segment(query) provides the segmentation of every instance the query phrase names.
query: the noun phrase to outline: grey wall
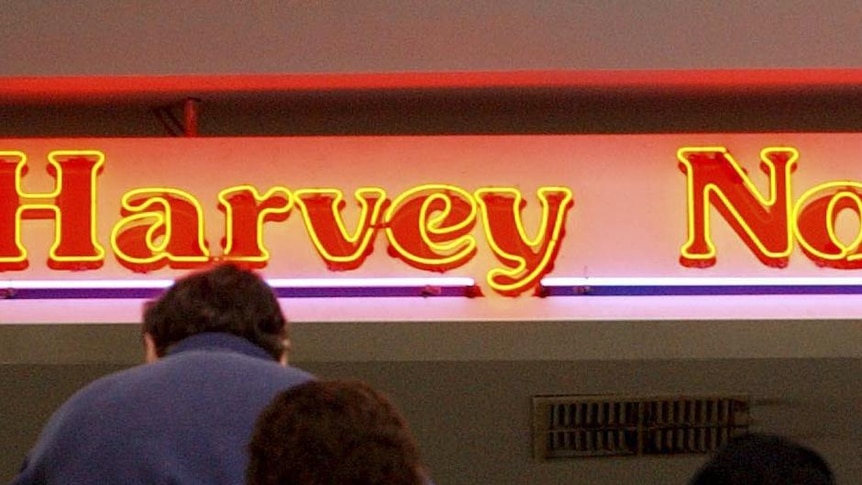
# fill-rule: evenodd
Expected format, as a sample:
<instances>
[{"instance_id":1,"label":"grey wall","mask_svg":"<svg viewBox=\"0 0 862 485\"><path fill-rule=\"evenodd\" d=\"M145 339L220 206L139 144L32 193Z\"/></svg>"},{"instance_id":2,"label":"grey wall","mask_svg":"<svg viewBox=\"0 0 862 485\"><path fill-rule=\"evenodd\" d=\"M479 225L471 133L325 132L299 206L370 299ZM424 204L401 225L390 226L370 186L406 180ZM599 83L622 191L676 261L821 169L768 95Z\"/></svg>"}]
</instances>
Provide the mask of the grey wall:
<instances>
[{"instance_id":1,"label":"grey wall","mask_svg":"<svg viewBox=\"0 0 862 485\"><path fill-rule=\"evenodd\" d=\"M705 458L699 456L538 462L531 457L530 396L561 393L587 394L614 393L646 396L688 394L751 394L754 429L784 433L815 447L829 460L841 483L857 483L862 475L858 451L862 430L858 418L858 403L862 397L858 376L862 370L862 359L832 358L805 359L781 358L699 359L509 360L505 359L416 361L402 360L319 360L298 355L293 363L326 378L364 379L390 394L406 415L418 437L437 484L501 484L550 485L564 483L660 485L685 482ZM139 362L139 329L131 325L0 327L2 341L38 350L0 367L0 425L5 432L0 459L0 480L7 480L52 410L81 385L104 374ZM316 341L320 332L314 323L295 326L293 338L298 349L310 347L322 350L328 343ZM361 347L370 343L360 341L362 329L340 324L338 331L350 333ZM432 342L401 342L406 346L445 345L444 337ZM514 325L527 329L528 322ZM495 339L491 332L484 339Z\"/></svg>"},{"instance_id":2,"label":"grey wall","mask_svg":"<svg viewBox=\"0 0 862 485\"><path fill-rule=\"evenodd\" d=\"M0 75L49 75L331 72L563 69L630 69L832 67L861 67L862 55L858 47L862 11L854 0L729 0L720 2L709 0L550 0L534 2L519 0L483 0L461 1L431 0L288 1L270 0L86 0L71 2L59 0L7 0L0 10Z\"/></svg>"}]
</instances>

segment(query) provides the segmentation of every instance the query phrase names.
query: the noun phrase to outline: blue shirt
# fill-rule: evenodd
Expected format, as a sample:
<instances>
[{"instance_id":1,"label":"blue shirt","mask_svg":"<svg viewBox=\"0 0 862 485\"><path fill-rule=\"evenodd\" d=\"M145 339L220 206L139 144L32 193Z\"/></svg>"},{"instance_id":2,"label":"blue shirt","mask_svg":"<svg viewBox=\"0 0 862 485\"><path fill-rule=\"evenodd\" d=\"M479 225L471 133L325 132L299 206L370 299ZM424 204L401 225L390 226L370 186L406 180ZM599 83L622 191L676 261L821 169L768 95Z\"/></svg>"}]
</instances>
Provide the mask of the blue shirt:
<instances>
[{"instance_id":1,"label":"blue shirt","mask_svg":"<svg viewBox=\"0 0 862 485\"><path fill-rule=\"evenodd\" d=\"M165 357L154 363L137 366L99 379L76 393L50 419L13 484L177 484L243 484L248 460L247 446L257 416L278 392L312 379L311 375L299 369L282 367L263 349L240 337L223 333L204 333L187 338L175 345Z\"/></svg>"}]
</instances>

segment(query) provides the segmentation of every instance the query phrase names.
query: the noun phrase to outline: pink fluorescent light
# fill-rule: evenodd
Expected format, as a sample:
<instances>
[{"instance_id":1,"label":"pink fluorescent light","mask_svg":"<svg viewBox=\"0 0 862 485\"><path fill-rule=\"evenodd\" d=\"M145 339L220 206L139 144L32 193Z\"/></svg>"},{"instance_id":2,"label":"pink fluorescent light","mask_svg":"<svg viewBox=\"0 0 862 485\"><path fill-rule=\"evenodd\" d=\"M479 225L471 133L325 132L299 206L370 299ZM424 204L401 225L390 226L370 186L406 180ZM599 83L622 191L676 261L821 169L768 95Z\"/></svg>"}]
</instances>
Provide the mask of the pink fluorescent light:
<instances>
[{"instance_id":1,"label":"pink fluorescent light","mask_svg":"<svg viewBox=\"0 0 862 485\"><path fill-rule=\"evenodd\" d=\"M453 296L473 297L480 295L473 279L465 277L433 277L429 278L324 278L268 279L268 283L280 298L374 297L389 297L420 296L424 297ZM12 280L0 281L0 299L104 299L119 298L134 299L153 298L172 285L175 280L155 279L151 280L129 279L95 280Z\"/></svg>"},{"instance_id":2,"label":"pink fluorescent light","mask_svg":"<svg viewBox=\"0 0 862 485\"><path fill-rule=\"evenodd\" d=\"M467 277L434 277L430 278L309 278L287 279L268 279L266 283L275 288L372 288L433 286L458 287L475 286L475 280ZM111 280L7 280L2 283L3 287L10 289L100 289L123 288L169 288L175 280L156 279L152 280L140 279L113 279Z\"/></svg>"},{"instance_id":3,"label":"pink fluorescent light","mask_svg":"<svg viewBox=\"0 0 862 485\"><path fill-rule=\"evenodd\" d=\"M610 277L606 278L572 277L561 276L542 279L541 286L701 286L705 285L710 286L851 286L862 285L862 278L823 278L805 277L783 278L753 277L749 278L739 277L663 278L665 277L651 278L647 277L621 278Z\"/></svg>"},{"instance_id":4,"label":"pink fluorescent light","mask_svg":"<svg viewBox=\"0 0 862 485\"><path fill-rule=\"evenodd\" d=\"M441 287L462 287L475 286L475 280L467 277L437 277L435 278L341 278L273 279L266 280L270 285L277 288L375 288L436 286Z\"/></svg>"},{"instance_id":5,"label":"pink fluorescent light","mask_svg":"<svg viewBox=\"0 0 862 485\"><path fill-rule=\"evenodd\" d=\"M792 277L781 278L759 277L659 277L655 278L643 277L622 278L608 277L550 277L542 280L540 284L540 294L546 296L685 296L756 295L821 295L862 294L862 278L847 277L842 278Z\"/></svg>"},{"instance_id":6,"label":"pink fluorescent light","mask_svg":"<svg viewBox=\"0 0 862 485\"><path fill-rule=\"evenodd\" d=\"M7 280L2 283L2 287L9 289L21 290L28 289L100 289L125 288L167 288L173 284L173 280Z\"/></svg>"},{"instance_id":7,"label":"pink fluorescent light","mask_svg":"<svg viewBox=\"0 0 862 485\"><path fill-rule=\"evenodd\" d=\"M829 278L815 277L665 277L549 277L541 280L541 285L546 287L569 286L862 286L862 278L854 277Z\"/></svg>"}]
</instances>

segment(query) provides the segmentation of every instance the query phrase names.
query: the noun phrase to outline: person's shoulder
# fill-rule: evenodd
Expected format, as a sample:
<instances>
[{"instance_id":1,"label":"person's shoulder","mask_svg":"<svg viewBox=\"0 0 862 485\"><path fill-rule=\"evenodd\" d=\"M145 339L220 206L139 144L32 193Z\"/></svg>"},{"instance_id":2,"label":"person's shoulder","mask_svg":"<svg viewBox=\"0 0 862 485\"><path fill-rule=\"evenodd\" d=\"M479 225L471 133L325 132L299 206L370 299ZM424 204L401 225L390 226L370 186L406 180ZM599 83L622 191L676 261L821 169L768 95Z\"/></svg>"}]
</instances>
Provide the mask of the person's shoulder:
<instances>
[{"instance_id":1,"label":"person's shoulder","mask_svg":"<svg viewBox=\"0 0 862 485\"><path fill-rule=\"evenodd\" d=\"M297 367L284 366L272 359L235 352L202 351L185 352L169 356L149 365L159 368L153 372L153 378L158 379L177 378L182 379L191 378L195 380L219 381L226 384L241 381L271 382L280 386L284 384L295 385L315 378L311 374ZM250 386L253 382L247 382Z\"/></svg>"},{"instance_id":2,"label":"person's shoulder","mask_svg":"<svg viewBox=\"0 0 862 485\"><path fill-rule=\"evenodd\" d=\"M300 368L292 366L285 366L273 360L256 358L238 354L234 354L230 356L233 365L222 365L221 368L227 372L239 371L246 364L248 367L245 372L250 372L261 378L266 379L283 382L287 382L293 385L312 380L314 380L314 376L310 373Z\"/></svg>"},{"instance_id":3,"label":"person's shoulder","mask_svg":"<svg viewBox=\"0 0 862 485\"><path fill-rule=\"evenodd\" d=\"M142 378L147 371L147 365L141 364L130 368L119 370L101 377L89 383L74 393L65 403L66 406L74 406L84 404L89 404L95 401L103 399L119 391L123 391L128 390L129 385Z\"/></svg>"},{"instance_id":4,"label":"person's shoulder","mask_svg":"<svg viewBox=\"0 0 862 485\"><path fill-rule=\"evenodd\" d=\"M127 408L127 404L136 402L139 396L147 393L139 382L145 382L144 375L147 371L147 365L139 365L130 368L114 372L99 378L82 387L74 393L53 412L50 422L57 428L58 432L63 429L74 429L80 426L101 428L102 423L111 423L121 419L123 410Z\"/></svg>"},{"instance_id":5,"label":"person's shoulder","mask_svg":"<svg viewBox=\"0 0 862 485\"><path fill-rule=\"evenodd\" d=\"M286 369L286 373L288 378L301 382L317 380L316 376L309 372L302 369L296 367L288 366Z\"/></svg>"},{"instance_id":6,"label":"person's shoulder","mask_svg":"<svg viewBox=\"0 0 862 485\"><path fill-rule=\"evenodd\" d=\"M62 441L83 429L87 429L91 432L115 421L114 415L122 409L123 405L117 405L118 397L123 396L130 387L128 383L133 382L142 371L143 365L118 371L96 379L75 392L64 402L54 412L43 430L44 437L48 437L47 441Z\"/></svg>"}]
</instances>

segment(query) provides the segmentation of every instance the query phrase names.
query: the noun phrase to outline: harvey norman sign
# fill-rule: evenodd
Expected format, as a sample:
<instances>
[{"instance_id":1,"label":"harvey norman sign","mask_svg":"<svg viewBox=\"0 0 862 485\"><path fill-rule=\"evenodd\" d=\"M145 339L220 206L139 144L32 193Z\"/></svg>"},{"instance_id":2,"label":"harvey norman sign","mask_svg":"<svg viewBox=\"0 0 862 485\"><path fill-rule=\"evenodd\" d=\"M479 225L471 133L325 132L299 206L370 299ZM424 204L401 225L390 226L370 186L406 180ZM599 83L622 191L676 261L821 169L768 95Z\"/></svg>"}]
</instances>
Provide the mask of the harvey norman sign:
<instances>
[{"instance_id":1,"label":"harvey norman sign","mask_svg":"<svg viewBox=\"0 0 862 485\"><path fill-rule=\"evenodd\" d=\"M260 269L272 278L394 277L441 273L474 277L490 294L517 295L536 289L544 277L841 276L862 266L862 164L862 136L842 134L710 134L698 135L338 137L174 139L68 139L4 140L0 146L0 277L9 280L131 279L169 275L217 260L234 261Z\"/></svg>"}]
</instances>

